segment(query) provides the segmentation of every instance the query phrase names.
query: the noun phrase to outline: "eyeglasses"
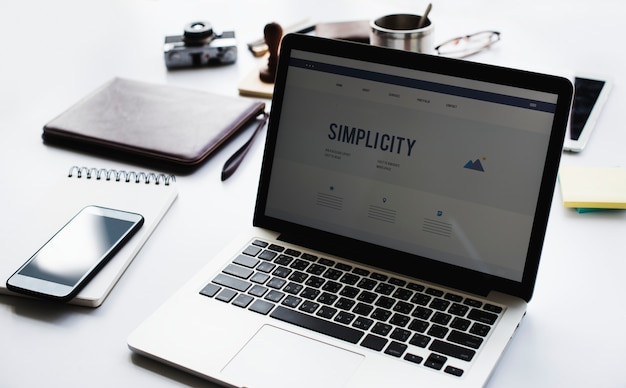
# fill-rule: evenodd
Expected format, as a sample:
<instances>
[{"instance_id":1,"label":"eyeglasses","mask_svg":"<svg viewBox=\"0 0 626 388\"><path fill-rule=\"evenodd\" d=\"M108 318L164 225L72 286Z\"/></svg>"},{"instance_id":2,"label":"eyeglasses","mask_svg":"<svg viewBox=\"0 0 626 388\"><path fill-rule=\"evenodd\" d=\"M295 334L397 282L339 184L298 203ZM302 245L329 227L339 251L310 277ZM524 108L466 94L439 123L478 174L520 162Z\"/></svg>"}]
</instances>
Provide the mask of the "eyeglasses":
<instances>
[{"instance_id":1,"label":"eyeglasses","mask_svg":"<svg viewBox=\"0 0 626 388\"><path fill-rule=\"evenodd\" d=\"M463 58L479 52L500 40L500 32L494 31L483 31L451 39L435 47L435 51L440 55L448 57L459 58Z\"/></svg>"}]
</instances>

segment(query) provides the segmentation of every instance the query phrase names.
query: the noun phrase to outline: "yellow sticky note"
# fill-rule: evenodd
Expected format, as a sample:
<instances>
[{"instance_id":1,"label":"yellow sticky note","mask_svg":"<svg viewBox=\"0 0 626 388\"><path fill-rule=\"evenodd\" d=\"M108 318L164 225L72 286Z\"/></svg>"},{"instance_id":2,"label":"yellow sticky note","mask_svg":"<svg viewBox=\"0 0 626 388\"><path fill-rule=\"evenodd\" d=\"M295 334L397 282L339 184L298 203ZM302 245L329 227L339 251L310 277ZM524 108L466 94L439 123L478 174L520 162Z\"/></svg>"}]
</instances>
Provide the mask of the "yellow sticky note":
<instances>
[{"instance_id":1,"label":"yellow sticky note","mask_svg":"<svg viewBox=\"0 0 626 388\"><path fill-rule=\"evenodd\" d=\"M564 207L581 208L622 209L626 209L626 169L622 167L594 167L572 166L560 166L559 179Z\"/></svg>"}]
</instances>

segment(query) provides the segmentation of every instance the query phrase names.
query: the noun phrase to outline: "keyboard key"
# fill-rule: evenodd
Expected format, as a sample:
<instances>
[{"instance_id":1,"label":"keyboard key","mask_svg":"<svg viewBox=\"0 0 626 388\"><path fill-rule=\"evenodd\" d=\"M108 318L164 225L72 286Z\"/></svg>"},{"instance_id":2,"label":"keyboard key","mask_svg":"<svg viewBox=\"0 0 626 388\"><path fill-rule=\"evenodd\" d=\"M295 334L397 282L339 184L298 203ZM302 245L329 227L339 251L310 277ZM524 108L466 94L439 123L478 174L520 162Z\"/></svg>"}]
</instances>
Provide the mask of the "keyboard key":
<instances>
[{"instance_id":1,"label":"keyboard key","mask_svg":"<svg viewBox=\"0 0 626 388\"><path fill-rule=\"evenodd\" d=\"M299 326L355 344L363 337L364 332L359 330L319 318L298 312L278 305L275 310L269 315L273 318Z\"/></svg>"},{"instance_id":2,"label":"keyboard key","mask_svg":"<svg viewBox=\"0 0 626 388\"><path fill-rule=\"evenodd\" d=\"M267 288L259 285L255 285L250 289L249 294L250 294L257 297L262 297L268 290Z\"/></svg>"},{"instance_id":3,"label":"keyboard key","mask_svg":"<svg viewBox=\"0 0 626 388\"><path fill-rule=\"evenodd\" d=\"M252 246L248 246L243 252L245 254L249 256L256 256L260 251L261 253L262 248L257 246L251 245Z\"/></svg>"},{"instance_id":4,"label":"keyboard key","mask_svg":"<svg viewBox=\"0 0 626 388\"><path fill-rule=\"evenodd\" d=\"M474 308L470 312L467 317L470 319L486 324L491 325L497 320L498 316L495 314L485 311Z\"/></svg>"},{"instance_id":5,"label":"keyboard key","mask_svg":"<svg viewBox=\"0 0 626 388\"><path fill-rule=\"evenodd\" d=\"M395 357L401 357L407 349L407 345L394 341L393 340L385 350L385 353Z\"/></svg>"},{"instance_id":6,"label":"keyboard key","mask_svg":"<svg viewBox=\"0 0 626 388\"><path fill-rule=\"evenodd\" d=\"M406 342L410 337L411 336L411 332L407 330L398 328L395 328L391 334L390 333L390 338L394 339L401 342Z\"/></svg>"},{"instance_id":7,"label":"keyboard key","mask_svg":"<svg viewBox=\"0 0 626 388\"><path fill-rule=\"evenodd\" d=\"M483 309L494 313L499 314L503 311L503 308L499 306L496 306L488 303L483 306Z\"/></svg>"},{"instance_id":8,"label":"keyboard key","mask_svg":"<svg viewBox=\"0 0 626 388\"><path fill-rule=\"evenodd\" d=\"M411 297L413 295L413 291L407 289L401 288L397 288L393 295L394 298L403 300L404 301L408 301Z\"/></svg>"},{"instance_id":9,"label":"keyboard key","mask_svg":"<svg viewBox=\"0 0 626 388\"><path fill-rule=\"evenodd\" d=\"M402 327L406 326L409 322L411 318L408 316L401 314L396 313L390 318L390 323L396 326Z\"/></svg>"},{"instance_id":10,"label":"keyboard key","mask_svg":"<svg viewBox=\"0 0 626 388\"><path fill-rule=\"evenodd\" d=\"M241 279L246 279L250 277L254 272L254 271L249 268L243 267L239 265L233 264L229 264L223 269L225 270L221 271L229 275L232 275Z\"/></svg>"},{"instance_id":11,"label":"keyboard key","mask_svg":"<svg viewBox=\"0 0 626 388\"><path fill-rule=\"evenodd\" d=\"M390 325L379 322L376 322L372 328L372 332L376 334L378 334L382 336L386 336L391 332L392 326Z\"/></svg>"},{"instance_id":12,"label":"keyboard key","mask_svg":"<svg viewBox=\"0 0 626 388\"><path fill-rule=\"evenodd\" d=\"M286 283L287 282L283 279L274 277L266 284L267 286L275 289L279 289L283 287Z\"/></svg>"},{"instance_id":13,"label":"keyboard key","mask_svg":"<svg viewBox=\"0 0 626 388\"><path fill-rule=\"evenodd\" d=\"M413 310L414 306L413 304L406 302L403 301L399 301L394 305L393 310L396 312L404 314L408 314Z\"/></svg>"},{"instance_id":14,"label":"keyboard key","mask_svg":"<svg viewBox=\"0 0 626 388\"><path fill-rule=\"evenodd\" d=\"M453 357L466 361L471 361L474 356L476 352L470 349L450 343L435 339L431 345L430 344L429 350L447 355Z\"/></svg>"},{"instance_id":15,"label":"keyboard key","mask_svg":"<svg viewBox=\"0 0 626 388\"><path fill-rule=\"evenodd\" d=\"M332 268L328 268L324 273L322 276L325 278L333 280L338 280L343 274L343 272L339 270Z\"/></svg>"},{"instance_id":16,"label":"keyboard key","mask_svg":"<svg viewBox=\"0 0 626 388\"><path fill-rule=\"evenodd\" d=\"M462 369L451 366L447 366L444 370L445 372L458 377L462 376L464 372Z\"/></svg>"},{"instance_id":17,"label":"keyboard key","mask_svg":"<svg viewBox=\"0 0 626 388\"><path fill-rule=\"evenodd\" d=\"M376 286L377 282L371 279L367 278L362 278L357 285L357 287L368 290L372 290Z\"/></svg>"},{"instance_id":18,"label":"keyboard key","mask_svg":"<svg viewBox=\"0 0 626 388\"><path fill-rule=\"evenodd\" d=\"M273 275L282 278L287 278L292 271L292 270L286 267L278 266L272 273Z\"/></svg>"},{"instance_id":19,"label":"keyboard key","mask_svg":"<svg viewBox=\"0 0 626 388\"><path fill-rule=\"evenodd\" d=\"M459 295L451 293L446 293L444 297L446 299L455 302L461 302L463 299L463 297Z\"/></svg>"},{"instance_id":20,"label":"keyboard key","mask_svg":"<svg viewBox=\"0 0 626 388\"><path fill-rule=\"evenodd\" d=\"M305 287L300 284L292 282L289 282L283 289L284 292L296 295Z\"/></svg>"},{"instance_id":21,"label":"keyboard key","mask_svg":"<svg viewBox=\"0 0 626 388\"><path fill-rule=\"evenodd\" d=\"M289 266L292 268L299 271L303 271L309 266L310 262L301 259L297 259Z\"/></svg>"},{"instance_id":22,"label":"keyboard key","mask_svg":"<svg viewBox=\"0 0 626 388\"><path fill-rule=\"evenodd\" d=\"M424 365L437 370L441 370L441 369L447 360L447 358L443 356L433 353L427 358L427 359L424 363Z\"/></svg>"},{"instance_id":23,"label":"keyboard key","mask_svg":"<svg viewBox=\"0 0 626 388\"><path fill-rule=\"evenodd\" d=\"M388 278L389 277L383 274L373 272L370 276L371 278L380 281L386 281Z\"/></svg>"},{"instance_id":24,"label":"keyboard key","mask_svg":"<svg viewBox=\"0 0 626 388\"><path fill-rule=\"evenodd\" d=\"M313 313L317 310L320 305L318 303L308 300L306 300L300 305L299 310L312 314Z\"/></svg>"},{"instance_id":25,"label":"keyboard key","mask_svg":"<svg viewBox=\"0 0 626 388\"><path fill-rule=\"evenodd\" d=\"M342 271L350 271L352 270L352 266L349 265L344 263L337 263L334 267Z\"/></svg>"},{"instance_id":26,"label":"keyboard key","mask_svg":"<svg viewBox=\"0 0 626 388\"><path fill-rule=\"evenodd\" d=\"M277 254L278 253L267 250L264 250L258 257L261 259L268 261L272 261L277 255Z\"/></svg>"},{"instance_id":27,"label":"keyboard key","mask_svg":"<svg viewBox=\"0 0 626 388\"><path fill-rule=\"evenodd\" d=\"M324 304L329 305L331 305L337 300L338 296L336 294L332 294L327 292L323 292L317 299L318 302Z\"/></svg>"},{"instance_id":28,"label":"keyboard key","mask_svg":"<svg viewBox=\"0 0 626 388\"><path fill-rule=\"evenodd\" d=\"M299 283L304 283L308 276L310 276L305 273L300 271L295 270L289 277L289 280L292 281Z\"/></svg>"},{"instance_id":29,"label":"keyboard key","mask_svg":"<svg viewBox=\"0 0 626 388\"><path fill-rule=\"evenodd\" d=\"M407 282L403 280L396 278L392 277L389 279L389 283L399 287L403 287L405 286Z\"/></svg>"},{"instance_id":30,"label":"keyboard key","mask_svg":"<svg viewBox=\"0 0 626 388\"><path fill-rule=\"evenodd\" d=\"M432 298L431 296L424 294L420 293L416 293L411 299L411 302L417 304L424 306L426 306Z\"/></svg>"},{"instance_id":31,"label":"keyboard key","mask_svg":"<svg viewBox=\"0 0 626 388\"><path fill-rule=\"evenodd\" d=\"M322 290L327 291L331 293L336 293L341 289L342 285L339 283L329 280L321 287Z\"/></svg>"},{"instance_id":32,"label":"keyboard key","mask_svg":"<svg viewBox=\"0 0 626 388\"><path fill-rule=\"evenodd\" d=\"M373 306L368 304L359 302L354 308L352 311L353 312L360 315L367 316L373 310Z\"/></svg>"},{"instance_id":33,"label":"keyboard key","mask_svg":"<svg viewBox=\"0 0 626 388\"><path fill-rule=\"evenodd\" d=\"M371 315L371 318L375 319L382 322L386 322L389 317L390 317L391 313L389 310L378 308L377 307Z\"/></svg>"},{"instance_id":34,"label":"keyboard key","mask_svg":"<svg viewBox=\"0 0 626 388\"><path fill-rule=\"evenodd\" d=\"M297 250L291 249L287 249L286 251L285 249L285 254L292 256L297 257L301 255L301 252Z\"/></svg>"},{"instance_id":35,"label":"keyboard key","mask_svg":"<svg viewBox=\"0 0 626 388\"><path fill-rule=\"evenodd\" d=\"M305 253L303 253L301 257L306 260L309 261L313 262L317 260L317 256L311 254Z\"/></svg>"},{"instance_id":36,"label":"keyboard key","mask_svg":"<svg viewBox=\"0 0 626 388\"><path fill-rule=\"evenodd\" d=\"M352 271L354 274L362 276L369 276L369 274L370 272L364 269L360 268L354 268Z\"/></svg>"},{"instance_id":37,"label":"keyboard key","mask_svg":"<svg viewBox=\"0 0 626 388\"><path fill-rule=\"evenodd\" d=\"M374 292L379 293L377 294L389 295L392 293L395 288L395 287L389 284L385 283L379 283Z\"/></svg>"},{"instance_id":38,"label":"keyboard key","mask_svg":"<svg viewBox=\"0 0 626 388\"><path fill-rule=\"evenodd\" d=\"M345 298L344 297L340 297L335 304L335 307L339 308L346 311L351 309L356 303L354 300Z\"/></svg>"},{"instance_id":39,"label":"keyboard key","mask_svg":"<svg viewBox=\"0 0 626 388\"><path fill-rule=\"evenodd\" d=\"M466 298L463 303L469 306L479 308L482 306L482 302L470 298Z\"/></svg>"},{"instance_id":40,"label":"keyboard key","mask_svg":"<svg viewBox=\"0 0 626 388\"><path fill-rule=\"evenodd\" d=\"M254 268L259 262L259 260L249 256L245 255L242 254L233 260L234 263L250 268Z\"/></svg>"},{"instance_id":41,"label":"keyboard key","mask_svg":"<svg viewBox=\"0 0 626 388\"><path fill-rule=\"evenodd\" d=\"M257 270L265 273L269 273L277 266L273 264L268 262L262 262L257 268Z\"/></svg>"},{"instance_id":42,"label":"keyboard key","mask_svg":"<svg viewBox=\"0 0 626 388\"><path fill-rule=\"evenodd\" d=\"M366 303L373 303L374 301L377 297L377 295L371 292L367 291L363 291L358 295L357 300Z\"/></svg>"},{"instance_id":43,"label":"keyboard key","mask_svg":"<svg viewBox=\"0 0 626 388\"><path fill-rule=\"evenodd\" d=\"M408 282L407 288L414 291L420 292L424 291L425 287L422 285L410 282L409 284Z\"/></svg>"},{"instance_id":44,"label":"keyboard key","mask_svg":"<svg viewBox=\"0 0 626 388\"><path fill-rule=\"evenodd\" d=\"M433 310L424 307L418 306L417 306L411 315L414 317L426 320L427 319L432 315L433 311Z\"/></svg>"},{"instance_id":45,"label":"keyboard key","mask_svg":"<svg viewBox=\"0 0 626 388\"><path fill-rule=\"evenodd\" d=\"M249 310L265 315L269 313L274 306L274 304L263 300L257 299L250 305Z\"/></svg>"},{"instance_id":46,"label":"keyboard key","mask_svg":"<svg viewBox=\"0 0 626 388\"><path fill-rule=\"evenodd\" d=\"M240 294L233 300L232 304L239 307L244 308L248 306L254 299L254 298L249 295L244 294Z\"/></svg>"},{"instance_id":47,"label":"keyboard key","mask_svg":"<svg viewBox=\"0 0 626 388\"><path fill-rule=\"evenodd\" d=\"M350 273L344 273L344 275L340 278L340 282L345 284L354 285L359 281L360 277L354 274Z\"/></svg>"},{"instance_id":48,"label":"keyboard key","mask_svg":"<svg viewBox=\"0 0 626 388\"><path fill-rule=\"evenodd\" d=\"M364 330L368 330L374 322L373 320L363 317L359 317L353 322L352 326L356 328Z\"/></svg>"},{"instance_id":49,"label":"keyboard key","mask_svg":"<svg viewBox=\"0 0 626 388\"><path fill-rule=\"evenodd\" d=\"M432 322L442 325L447 325L450 321L452 317L451 315L444 313L440 312L436 312L431 319Z\"/></svg>"},{"instance_id":50,"label":"keyboard key","mask_svg":"<svg viewBox=\"0 0 626 388\"><path fill-rule=\"evenodd\" d=\"M224 288L218 295L217 293L216 299L227 303L231 301L237 294L238 293L230 289Z\"/></svg>"},{"instance_id":51,"label":"keyboard key","mask_svg":"<svg viewBox=\"0 0 626 388\"><path fill-rule=\"evenodd\" d=\"M430 329L429 329L427 334L434 337L440 338L444 338L447 333L448 333L449 329L445 327L439 325L433 324Z\"/></svg>"},{"instance_id":52,"label":"keyboard key","mask_svg":"<svg viewBox=\"0 0 626 388\"><path fill-rule=\"evenodd\" d=\"M330 319L336 314L338 310L334 308L327 306L323 306L317 311L316 315L321 317L323 318Z\"/></svg>"},{"instance_id":53,"label":"keyboard key","mask_svg":"<svg viewBox=\"0 0 626 388\"><path fill-rule=\"evenodd\" d=\"M490 330L490 326L478 323L474 323L470 329L470 333L478 335L484 337L487 335Z\"/></svg>"},{"instance_id":54,"label":"keyboard key","mask_svg":"<svg viewBox=\"0 0 626 388\"><path fill-rule=\"evenodd\" d=\"M484 340L480 337L461 332L453 329L447 339L448 341L462 345L468 347L475 349L479 348L483 341Z\"/></svg>"},{"instance_id":55,"label":"keyboard key","mask_svg":"<svg viewBox=\"0 0 626 388\"><path fill-rule=\"evenodd\" d=\"M241 292L245 292L251 285L251 283L243 280L239 279L220 273L213 280L214 283L230 288L234 289Z\"/></svg>"},{"instance_id":56,"label":"keyboard key","mask_svg":"<svg viewBox=\"0 0 626 388\"><path fill-rule=\"evenodd\" d=\"M274 263L275 263L282 266L286 266L290 264L293 259L293 257L284 254L280 254L274 261Z\"/></svg>"},{"instance_id":57,"label":"keyboard key","mask_svg":"<svg viewBox=\"0 0 626 388\"><path fill-rule=\"evenodd\" d=\"M382 350L388 341L387 339L371 334L368 334L361 343L361 346L374 350L378 351Z\"/></svg>"},{"instance_id":58,"label":"keyboard key","mask_svg":"<svg viewBox=\"0 0 626 388\"><path fill-rule=\"evenodd\" d=\"M300 296L304 298L313 300L317 298L320 293L320 290L309 287L307 287L301 292Z\"/></svg>"},{"instance_id":59,"label":"keyboard key","mask_svg":"<svg viewBox=\"0 0 626 388\"><path fill-rule=\"evenodd\" d=\"M461 317L465 315L469 309L469 307L468 306L457 303L453 303L451 307L449 308L448 312L452 314L457 316L461 316Z\"/></svg>"},{"instance_id":60,"label":"keyboard key","mask_svg":"<svg viewBox=\"0 0 626 388\"><path fill-rule=\"evenodd\" d=\"M282 304L289 307L296 308L302 300L301 298L296 297L292 295L289 295L283 300Z\"/></svg>"},{"instance_id":61,"label":"keyboard key","mask_svg":"<svg viewBox=\"0 0 626 388\"><path fill-rule=\"evenodd\" d=\"M444 294L444 292L440 290L428 287L425 292L430 295L437 297L442 297Z\"/></svg>"},{"instance_id":62,"label":"keyboard key","mask_svg":"<svg viewBox=\"0 0 626 388\"><path fill-rule=\"evenodd\" d=\"M344 311L340 311L337 315L334 320L336 321L344 324L349 325L356 316L354 314Z\"/></svg>"},{"instance_id":63,"label":"keyboard key","mask_svg":"<svg viewBox=\"0 0 626 388\"><path fill-rule=\"evenodd\" d=\"M437 298L436 298L429 304L429 308L430 307L437 310L444 311L450 306L451 302L443 299Z\"/></svg>"},{"instance_id":64,"label":"keyboard key","mask_svg":"<svg viewBox=\"0 0 626 388\"><path fill-rule=\"evenodd\" d=\"M431 339L430 337L417 333L413 335L413 336L409 342L412 345L417 346L421 348L425 348L427 346Z\"/></svg>"},{"instance_id":65,"label":"keyboard key","mask_svg":"<svg viewBox=\"0 0 626 388\"><path fill-rule=\"evenodd\" d=\"M390 309L395 303L395 299L389 297L383 296L381 296L376 300L375 305L386 309Z\"/></svg>"},{"instance_id":66,"label":"keyboard key","mask_svg":"<svg viewBox=\"0 0 626 388\"><path fill-rule=\"evenodd\" d=\"M413 319L408 328L411 330L423 333L425 332L429 325L429 323L425 321L418 319Z\"/></svg>"},{"instance_id":67,"label":"keyboard key","mask_svg":"<svg viewBox=\"0 0 626 388\"><path fill-rule=\"evenodd\" d=\"M350 298L354 298L359 292L360 291L356 288L348 286L344 286L344 288L340 291L340 295L343 296Z\"/></svg>"},{"instance_id":68,"label":"keyboard key","mask_svg":"<svg viewBox=\"0 0 626 388\"><path fill-rule=\"evenodd\" d=\"M200 294L210 297L216 296L217 292L222 288L214 284L210 283L209 282L200 292Z\"/></svg>"},{"instance_id":69,"label":"keyboard key","mask_svg":"<svg viewBox=\"0 0 626 388\"><path fill-rule=\"evenodd\" d=\"M285 294L279 291L273 290L271 290L264 298L272 302L279 302L285 295Z\"/></svg>"},{"instance_id":70,"label":"keyboard key","mask_svg":"<svg viewBox=\"0 0 626 388\"><path fill-rule=\"evenodd\" d=\"M264 248L268 246L269 244L267 242L260 240L255 240L251 243L254 245Z\"/></svg>"},{"instance_id":71,"label":"keyboard key","mask_svg":"<svg viewBox=\"0 0 626 388\"><path fill-rule=\"evenodd\" d=\"M404 357L404 359L411 362L416 364L420 364L423 360L423 357L418 356L410 353L407 353Z\"/></svg>"},{"instance_id":72,"label":"keyboard key","mask_svg":"<svg viewBox=\"0 0 626 388\"><path fill-rule=\"evenodd\" d=\"M263 284L269 279L269 275L264 273L258 272L257 271L250 279L250 281L255 282L253 283Z\"/></svg>"},{"instance_id":73,"label":"keyboard key","mask_svg":"<svg viewBox=\"0 0 626 388\"><path fill-rule=\"evenodd\" d=\"M282 252L286 249L285 248L279 245L275 244L269 244L271 245L267 248L269 249L276 252Z\"/></svg>"},{"instance_id":74,"label":"keyboard key","mask_svg":"<svg viewBox=\"0 0 626 388\"><path fill-rule=\"evenodd\" d=\"M324 258L320 258L318 261L318 263L322 265L331 267L335 265L335 262L332 260Z\"/></svg>"},{"instance_id":75,"label":"keyboard key","mask_svg":"<svg viewBox=\"0 0 626 388\"><path fill-rule=\"evenodd\" d=\"M325 279L315 276L311 276L305 281L305 285L311 287L318 288L322 286L323 283L324 285Z\"/></svg>"},{"instance_id":76,"label":"keyboard key","mask_svg":"<svg viewBox=\"0 0 626 388\"><path fill-rule=\"evenodd\" d=\"M465 331L470 327L471 323L471 321L461 318L458 317L454 318L450 325L453 328L461 331Z\"/></svg>"},{"instance_id":77,"label":"keyboard key","mask_svg":"<svg viewBox=\"0 0 626 388\"><path fill-rule=\"evenodd\" d=\"M308 273L316 275L321 275L326 269L326 267L321 265L315 264L311 264L306 271Z\"/></svg>"}]
</instances>

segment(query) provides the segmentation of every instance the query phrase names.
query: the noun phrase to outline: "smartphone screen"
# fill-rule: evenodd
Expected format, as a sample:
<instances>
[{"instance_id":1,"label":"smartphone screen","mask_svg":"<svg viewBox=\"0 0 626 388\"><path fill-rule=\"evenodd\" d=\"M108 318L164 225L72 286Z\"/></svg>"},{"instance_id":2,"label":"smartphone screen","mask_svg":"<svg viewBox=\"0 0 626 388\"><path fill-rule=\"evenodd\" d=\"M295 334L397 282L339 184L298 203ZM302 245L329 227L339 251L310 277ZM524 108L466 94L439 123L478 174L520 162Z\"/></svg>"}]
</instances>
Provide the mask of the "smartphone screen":
<instances>
[{"instance_id":1,"label":"smartphone screen","mask_svg":"<svg viewBox=\"0 0 626 388\"><path fill-rule=\"evenodd\" d=\"M7 282L7 287L16 291L62 299L71 297L76 294L79 288L99 269L107 262L122 245L143 224L143 217L137 214L94 206L88 206L80 211L22 266Z\"/></svg>"},{"instance_id":2,"label":"smartphone screen","mask_svg":"<svg viewBox=\"0 0 626 388\"><path fill-rule=\"evenodd\" d=\"M572 107L569 122L569 136L566 137L563 148L565 151L580 152L586 147L599 116L603 106L607 100L612 83L607 77L587 76L576 75L574 79L574 94Z\"/></svg>"},{"instance_id":3,"label":"smartphone screen","mask_svg":"<svg viewBox=\"0 0 626 388\"><path fill-rule=\"evenodd\" d=\"M574 140L578 140L585 126L605 84L606 81L576 77L575 80L575 91L573 104L571 113L570 132L570 138Z\"/></svg>"}]
</instances>

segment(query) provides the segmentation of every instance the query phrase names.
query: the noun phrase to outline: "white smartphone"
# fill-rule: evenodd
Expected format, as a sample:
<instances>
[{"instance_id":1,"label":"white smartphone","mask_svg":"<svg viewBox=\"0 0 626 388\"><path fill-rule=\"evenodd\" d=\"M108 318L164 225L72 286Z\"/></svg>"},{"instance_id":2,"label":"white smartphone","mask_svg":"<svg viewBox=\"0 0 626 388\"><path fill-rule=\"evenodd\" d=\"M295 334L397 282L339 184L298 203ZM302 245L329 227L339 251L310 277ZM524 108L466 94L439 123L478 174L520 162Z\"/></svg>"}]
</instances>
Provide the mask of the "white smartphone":
<instances>
[{"instance_id":1,"label":"white smartphone","mask_svg":"<svg viewBox=\"0 0 626 388\"><path fill-rule=\"evenodd\" d=\"M143 224L144 218L139 214L96 206L87 206L81 210L67 223L7 280L7 288L16 292L61 301L67 301L73 298L87 283L114 255L132 236Z\"/></svg>"},{"instance_id":2,"label":"white smartphone","mask_svg":"<svg viewBox=\"0 0 626 388\"><path fill-rule=\"evenodd\" d=\"M601 111L608 97L612 84L609 77L579 74L574 77L575 92L568 127L568 133L565 138L564 147L564 151L580 152L586 147Z\"/></svg>"}]
</instances>

